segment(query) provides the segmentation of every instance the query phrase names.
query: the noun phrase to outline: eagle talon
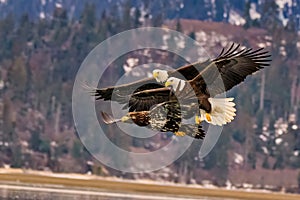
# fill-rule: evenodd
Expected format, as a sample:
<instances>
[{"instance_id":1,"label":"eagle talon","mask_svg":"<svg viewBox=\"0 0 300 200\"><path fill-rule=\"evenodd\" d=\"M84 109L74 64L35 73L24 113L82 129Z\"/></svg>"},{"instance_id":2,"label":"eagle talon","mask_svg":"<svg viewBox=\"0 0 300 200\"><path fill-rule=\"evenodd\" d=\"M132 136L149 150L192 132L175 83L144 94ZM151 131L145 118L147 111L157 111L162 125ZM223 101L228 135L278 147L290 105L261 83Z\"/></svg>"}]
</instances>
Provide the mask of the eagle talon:
<instances>
[{"instance_id":1,"label":"eagle talon","mask_svg":"<svg viewBox=\"0 0 300 200\"><path fill-rule=\"evenodd\" d=\"M178 136L182 137L186 135L186 133L181 131L177 131L179 132L174 132L175 135Z\"/></svg>"},{"instance_id":2,"label":"eagle talon","mask_svg":"<svg viewBox=\"0 0 300 200\"><path fill-rule=\"evenodd\" d=\"M200 116L196 115L195 118L195 124L200 124L202 121Z\"/></svg>"}]
</instances>

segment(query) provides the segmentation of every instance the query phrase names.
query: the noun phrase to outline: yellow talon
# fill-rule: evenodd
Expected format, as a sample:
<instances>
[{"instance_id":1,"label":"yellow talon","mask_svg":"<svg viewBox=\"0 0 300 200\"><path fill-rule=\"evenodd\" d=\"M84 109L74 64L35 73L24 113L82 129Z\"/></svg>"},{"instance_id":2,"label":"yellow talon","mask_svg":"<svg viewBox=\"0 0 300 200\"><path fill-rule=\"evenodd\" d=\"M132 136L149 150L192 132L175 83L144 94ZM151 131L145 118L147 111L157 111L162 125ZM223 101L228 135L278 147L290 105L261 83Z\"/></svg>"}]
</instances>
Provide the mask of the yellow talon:
<instances>
[{"instance_id":1,"label":"yellow talon","mask_svg":"<svg viewBox=\"0 0 300 200\"><path fill-rule=\"evenodd\" d=\"M202 121L200 116L196 115L195 118L195 124L200 124Z\"/></svg>"},{"instance_id":2,"label":"yellow talon","mask_svg":"<svg viewBox=\"0 0 300 200\"><path fill-rule=\"evenodd\" d=\"M181 131L177 131L179 132L175 132L173 133L177 136L181 136L181 137L186 135L186 133Z\"/></svg>"},{"instance_id":3,"label":"yellow talon","mask_svg":"<svg viewBox=\"0 0 300 200\"><path fill-rule=\"evenodd\" d=\"M211 118L210 114L206 113L205 116L207 121L210 122L211 122Z\"/></svg>"}]
</instances>

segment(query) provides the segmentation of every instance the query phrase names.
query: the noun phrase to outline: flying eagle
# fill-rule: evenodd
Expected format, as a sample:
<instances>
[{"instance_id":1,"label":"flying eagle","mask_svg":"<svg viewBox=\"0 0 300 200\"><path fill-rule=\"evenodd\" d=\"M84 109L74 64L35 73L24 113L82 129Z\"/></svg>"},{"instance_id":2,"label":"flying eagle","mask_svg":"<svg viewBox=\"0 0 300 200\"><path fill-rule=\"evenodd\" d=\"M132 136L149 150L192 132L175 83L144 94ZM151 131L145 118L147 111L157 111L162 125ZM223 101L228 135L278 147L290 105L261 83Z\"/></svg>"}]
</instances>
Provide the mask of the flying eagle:
<instances>
[{"instance_id":1,"label":"flying eagle","mask_svg":"<svg viewBox=\"0 0 300 200\"><path fill-rule=\"evenodd\" d=\"M103 121L107 124L111 124L119 122L128 123L134 123L139 126L146 127L152 130L163 132L173 132L177 136L182 136L187 135L196 139L202 139L205 137L205 133L200 124L186 124L182 122L184 118L189 118L188 116L196 110L197 106L196 104L192 105L193 104L185 105L181 105L176 101L171 101L158 104L148 111L144 111L130 112L128 113L120 119L115 119L106 113L105 112L101 112L102 117Z\"/></svg>"},{"instance_id":2,"label":"flying eagle","mask_svg":"<svg viewBox=\"0 0 300 200\"><path fill-rule=\"evenodd\" d=\"M202 92L196 85L191 85L193 80L189 81L185 81L174 77L169 77L165 83L166 88L167 87L171 86L175 91L176 89L178 94L183 93L186 98L198 98L199 106L199 112L200 116L196 115L195 120L195 124L199 124L203 121L205 121L212 124L221 126L226 124L232 121L236 115L235 103L233 102L234 98L210 98L209 94Z\"/></svg>"},{"instance_id":3,"label":"flying eagle","mask_svg":"<svg viewBox=\"0 0 300 200\"><path fill-rule=\"evenodd\" d=\"M107 114L102 114L104 121L109 124L119 122L135 123L140 126L148 126L152 129L164 132L168 131L173 132L177 135L192 134L191 130L195 130L195 125L192 126L183 124L181 121L196 112L196 116L195 121L198 125L196 133L205 133L199 130L200 122L204 120L215 125L222 125L231 122L235 115L236 110L234 106L233 98L216 98L215 96L225 92L244 81L246 77L263 68L270 65L270 55L261 48L253 51L251 48L238 51L239 45L232 44L228 50L223 49L218 57L211 61L207 61L200 63L196 63L182 67L177 70L172 71L158 70L153 70L153 78L144 79L131 83L118 86L100 89L96 88L93 92L97 99L111 100L119 102L121 104L125 104L125 108L129 107L129 113L121 119L115 120ZM180 107L190 108L183 114L176 111ZM191 106L190 102L197 101L197 106ZM220 78L223 84L216 84L216 80ZM184 134L179 131L179 127L185 128ZM185 101L182 105L180 101L183 96ZM181 79L183 76L186 80ZM164 87L161 83L165 83ZM195 135L190 136L195 137Z\"/></svg>"},{"instance_id":4,"label":"flying eagle","mask_svg":"<svg viewBox=\"0 0 300 200\"><path fill-rule=\"evenodd\" d=\"M96 96L96 100L100 99L117 101L121 104L125 104L124 108L129 108L129 112L138 111L146 111L157 104L178 99L170 88L166 88L160 83L164 83L169 77L178 78L184 77L192 88L198 98L201 109L209 113L211 112L211 103L208 99L229 90L233 87L244 81L246 77L263 68L270 65L270 55L262 48L255 50L248 48L242 50L238 50L240 46L233 43L227 50L223 49L217 58L203 62L199 62L184 66L172 71L158 70L153 70L153 78L147 78L127 84L111 87L99 89L97 88L93 90L93 95ZM224 85L221 87L214 81L220 76ZM209 120L209 115L205 119ZM185 81L181 83L185 84Z\"/></svg>"},{"instance_id":5,"label":"flying eagle","mask_svg":"<svg viewBox=\"0 0 300 200\"><path fill-rule=\"evenodd\" d=\"M215 125L223 125L233 120L236 110L234 107L233 98L212 98L215 96L229 90L236 85L244 81L247 76L270 64L269 54L261 49L253 51L250 49L240 51L236 53L234 49L223 53L223 51L217 59L217 62L213 62L203 70L194 78L191 80L184 80L174 77L169 77L165 83L166 87L172 86L172 88L180 92L183 92L187 99L189 94L192 96L197 96L199 102L200 114L200 118L198 115L195 120L197 124L204 120ZM223 84L215 83L220 76Z\"/></svg>"}]
</instances>

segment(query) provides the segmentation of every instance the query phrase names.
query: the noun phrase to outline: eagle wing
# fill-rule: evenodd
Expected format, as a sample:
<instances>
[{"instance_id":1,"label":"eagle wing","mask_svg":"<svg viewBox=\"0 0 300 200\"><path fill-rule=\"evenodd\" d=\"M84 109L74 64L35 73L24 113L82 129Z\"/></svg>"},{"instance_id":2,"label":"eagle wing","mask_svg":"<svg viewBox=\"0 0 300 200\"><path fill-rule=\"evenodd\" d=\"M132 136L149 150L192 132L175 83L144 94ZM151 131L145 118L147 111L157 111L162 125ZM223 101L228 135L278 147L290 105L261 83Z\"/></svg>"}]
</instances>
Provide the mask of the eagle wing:
<instances>
[{"instance_id":1,"label":"eagle wing","mask_svg":"<svg viewBox=\"0 0 300 200\"><path fill-rule=\"evenodd\" d=\"M97 88L93 89L92 94L92 95L96 97L96 100L103 99L104 101L109 100L116 100L112 98L114 94L122 96L129 95L133 93L133 92L137 92L145 90L161 88L163 88L163 85L158 84L154 78L146 78L144 79L127 84L123 84L118 86L114 86L103 88Z\"/></svg>"},{"instance_id":2,"label":"eagle wing","mask_svg":"<svg viewBox=\"0 0 300 200\"><path fill-rule=\"evenodd\" d=\"M135 92L131 95L124 95L124 96L116 94L114 98L118 102L121 104L124 104L123 110L129 108L129 112L140 111L145 111L149 110L154 106L161 103L176 99L176 97L171 89L166 87L164 88L159 88L155 89L145 90L139 92Z\"/></svg>"},{"instance_id":3,"label":"eagle wing","mask_svg":"<svg viewBox=\"0 0 300 200\"><path fill-rule=\"evenodd\" d=\"M96 100L102 99L106 101L107 100L118 100L111 97L113 97L113 93L122 96L130 95L135 92L139 92L144 90L148 90L162 88L165 86L158 84L154 78L145 78L131 83L119 85L120 86L114 86L103 88L97 88L93 89L92 93L96 98ZM209 64L209 60L205 60L207 61L189 64L181 67L175 70L168 71L169 76L177 77L180 78L184 77L187 81L192 79Z\"/></svg>"},{"instance_id":4,"label":"eagle wing","mask_svg":"<svg viewBox=\"0 0 300 200\"><path fill-rule=\"evenodd\" d=\"M150 110L153 106L166 102L173 101L178 102L181 104L188 105L193 103L198 102L197 96L194 93L193 89L190 87L188 87L192 89L187 89L183 91L179 91L180 86L179 84L178 89L179 90L174 91L170 88L167 87L147 90L139 91L140 92L135 92L131 95L127 95L123 96L119 95L115 95L113 98L121 104L124 104L123 110L129 108L129 112L140 111L146 111Z\"/></svg>"},{"instance_id":5,"label":"eagle wing","mask_svg":"<svg viewBox=\"0 0 300 200\"><path fill-rule=\"evenodd\" d=\"M222 50L221 54L209 64L210 65L198 74L194 79L189 82L194 89L198 95L205 94L210 96L214 96L222 93L229 90L244 81L246 77L263 68L270 65L271 60L269 58L270 54L262 48L256 50L252 50L251 48L238 51L239 45L235 46L233 43L230 48L226 51Z\"/></svg>"}]
</instances>

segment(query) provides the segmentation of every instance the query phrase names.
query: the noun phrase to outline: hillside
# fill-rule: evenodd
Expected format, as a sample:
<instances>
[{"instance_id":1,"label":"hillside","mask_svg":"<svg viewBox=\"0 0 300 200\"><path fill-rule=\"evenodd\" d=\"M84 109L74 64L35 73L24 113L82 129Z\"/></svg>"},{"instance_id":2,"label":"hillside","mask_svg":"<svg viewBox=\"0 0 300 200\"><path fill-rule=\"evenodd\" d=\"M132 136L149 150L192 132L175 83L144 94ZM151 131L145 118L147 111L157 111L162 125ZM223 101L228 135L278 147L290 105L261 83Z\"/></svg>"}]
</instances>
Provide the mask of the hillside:
<instances>
[{"instance_id":1,"label":"hillside","mask_svg":"<svg viewBox=\"0 0 300 200\"><path fill-rule=\"evenodd\" d=\"M195 141L186 153L174 163L160 171L141 174L123 173L107 167L92 157L79 140L73 120L72 111L72 89L75 76L83 60L94 47L102 41L113 35L128 29L144 26L137 19L139 15L129 15L129 9L123 9L120 16L114 15L112 11L103 13L98 20L94 6L86 5L83 10L80 21L68 21L68 11L57 7L53 13L54 20L41 19L33 21L25 14L18 20L11 14L0 20L0 94L0 166L8 166L16 168L25 168L63 172L90 173L103 176L117 176L130 179L147 178L159 181L164 180L173 182L196 183L210 182L220 186L233 185L237 187L253 187L298 192L300 163L299 108L300 98L299 65L297 61L300 47L299 36L295 29L283 26L275 21L269 21L268 26L259 28L254 26L247 28L226 23L202 21L186 19L174 20L163 19L159 24L155 18L148 20L148 24L166 27L182 32L198 41L210 55L217 56L221 49L232 42L239 43L243 46L255 48L264 47L271 52L273 60L271 66L249 78L242 84L230 91L227 95L235 97L238 111L238 115L234 122L225 127L217 144L207 157L199 160L198 153L201 142ZM132 67L152 61L172 66L178 66L187 63L171 53L161 53L164 51L141 49L122 56L113 63L106 72L107 78L99 82L100 86L113 83L126 72L138 78L142 75L146 77L145 68L140 69L141 74L130 72ZM116 144L136 152L147 152L152 151L166 144L171 138L170 134L160 134L148 139L136 139L124 134L116 127L104 127L107 131L108 138ZM105 103L98 101L96 105L97 110L109 111ZM132 59L136 60L132 66Z\"/></svg>"}]
</instances>

